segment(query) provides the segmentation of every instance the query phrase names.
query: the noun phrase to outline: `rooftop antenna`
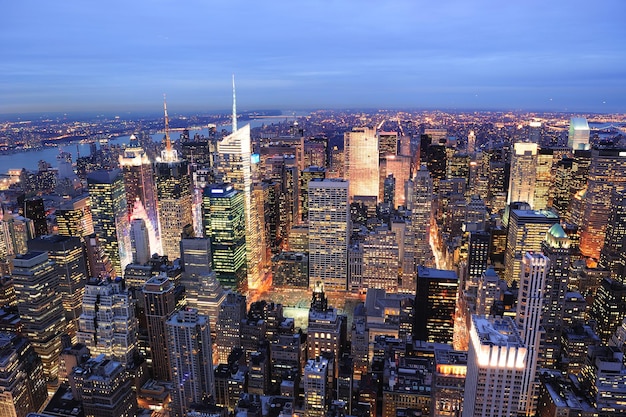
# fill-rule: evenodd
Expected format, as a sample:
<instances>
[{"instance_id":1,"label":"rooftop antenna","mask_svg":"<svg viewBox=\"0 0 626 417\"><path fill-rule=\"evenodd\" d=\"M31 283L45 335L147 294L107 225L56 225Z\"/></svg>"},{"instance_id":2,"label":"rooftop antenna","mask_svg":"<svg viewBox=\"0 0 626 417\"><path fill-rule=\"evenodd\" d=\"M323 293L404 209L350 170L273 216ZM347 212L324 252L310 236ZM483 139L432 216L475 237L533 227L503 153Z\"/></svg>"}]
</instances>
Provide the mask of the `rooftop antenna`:
<instances>
[{"instance_id":1,"label":"rooftop antenna","mask_svg":"<svg viewBox=\"0 0 626 417\"><path fill-rule=\"evenodd\" d=\"M171 144L169 132L169 122L166 104L166 96L165 94L163 95L164 99L164 107L165 127L166 148L166 151L169 155L171 152Z\"/></svg>"},{"instance_id":2,"label":"rooftop antenna","mask_svg":"<svg viewBox=\"0 0 626 417\"><path fill-rule=\"evenodd\" d=\"M232 128L232 133L235 133L237 130L237 121L236 102L235 81L235 77L233 73L232 77L233 97L233 101Z\"/></svg>"}]
</instances>

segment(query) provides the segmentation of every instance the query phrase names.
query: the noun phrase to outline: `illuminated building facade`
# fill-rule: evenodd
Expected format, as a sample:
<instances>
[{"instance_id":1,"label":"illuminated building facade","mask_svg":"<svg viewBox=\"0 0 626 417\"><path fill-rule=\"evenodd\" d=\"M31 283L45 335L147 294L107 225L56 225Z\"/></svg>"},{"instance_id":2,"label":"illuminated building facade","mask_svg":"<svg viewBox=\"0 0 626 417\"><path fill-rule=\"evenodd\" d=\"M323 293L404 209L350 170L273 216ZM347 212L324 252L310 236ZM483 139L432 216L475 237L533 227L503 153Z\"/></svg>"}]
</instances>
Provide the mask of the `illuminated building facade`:
<instances>
[{"instance_id":1,"label":"illuminated building facade","mask_svg":"<svg viewBox=\"0 0 626 417\"><path fill-rule=\"evenodd\" d=\"M102 354L74 368L69 379L73 397L82 403L85 416L112 417L131 417L136 415L137 403L135 393L132 388L132 381L122 363L107 359Z\"/></svg>"},{"instance_id":2,"label":"illuminated building facade","mask_svg":"<svg viewBox=\"0 0 626 417\"><path fill-rule=\"evenodd\" d=\"M121 363L128 368L133 366L134 358L137 353L137 342L138 322L135 316L135 302L130 293L125 287L123 280L119 278L112 280L108 278L101 280L94 279L86 284L82 307L83 311L79 319L79 330L77 334L78 342L88 347L93 356L103 354L107 358Z\"/></svg>"},{"instance_id":3,"label":"illuminated building facade","mask_svg":"<svg viewBox=\"0 0 626 417\"><path fill-rule=\"evenodd\" d=\"M263 232L259 228L259 220L255 214L256 208L253 202L252 186L251 148L250 129L250 124L238 129L234 126L232 134L225 137L218 144L218 175L220 182L229 183L237 190L241 192L243 196L246 243L246 269L247 279L246 288L256 288L261 284L263 277L263 272L262 268L263 262L262 246L259 234Z\"/></svg>"},{"instance_id":4,"label":"illuminated building facade","mask_svg":"<svg viewBox=\"0 0 626 417\"><path fill-rule=\"evenodd\" d=\"M82 302L84 290L87 279L87 270L86 261L81 239L77 237L73 237L57 235L48 235L39 237L28 242L29 251L47 251L49 259L55 263L55 267L59 276L59 290L62 295L62 303L65 314L68 334L74 335L78 327L78 319L82 310Z\"/></svg>"},{"instance_id":5,"label":"illuminated building facade","mask_svg":"<svg viewBox=\"0 0 626 417\"><path fill-rule=\"evenodd\" d=\"M179 243L181 239L181 234L185 226L193 223L191 182L186 161L178 158L176 153L172 150L173 154L172 158L163 157L155 163L156 184L161 243L164 255L173 260L180 258L180 252Z\"/></svg>"},{"instance_id":6,"label":"illuminated building facade","mask_svg":"<svg viewBox=\"0 0 626 417\"><path fill-rule=\"evenodd\" d=\"M170 373L175 388L172 393L172 415L178 417L184 417L192 404L199 404L208 396L215 396L215 387L212 354L212 345L208 317L199 314L196 309L187 308L177 311L169 317L166 323L167 346L170 356Z\"/></svg>"},{"instance_id":7,"label":"illuminated building facade","mask_svg":"<svg viewBox=\"0 0 626 417\"><path fill-rule=\"evenodd\" d=\"M0 389L2 393L0 397L0 414L4 416L23 416L30 412L36 412L43 406L47 398L47 392L41 360L37 355L27 338L9 333L0 333L0 372L2 376L0 380Z\"/></svg>"},{"instance_id":8,"label":"illuminated building facade","mask_svg":"<svg viewBox=\"0 0 626 417\"><path fill-rule=\"evenodd\" d=\"M134 207L137 200L141 201L150 222L151 231L155 236L158 241L159 231L157 209L156 190L154 180L154 172L152 164L146 153L139 145L135 136L131 135L130 140L130 144L119 157L119 164L123 173L124 182L126 193L127 207L129 216L133 214Z\"/></svg>"},{"instance_id":9,"label":"illuminated building facade","mask_svg":"<svg viewBox=\"0 0 626 417\"><path fill-rule=\"evenodd\" d=\"M531 253L527 252L522 260L520 279L520 290L515 319L517 326L520 331L520 337L527 349L526 368L521 384L522 388L520 395L520 408L529 416L534 416L537 405L538 389L538 380L537 376L538 362L540 355L541 344L545 329L542 327L543 311L546 303L545 294L550 262L548 258L540 253Z\"/></svg>"},{"instance_id":10,"label":"illuminated building facade","mask_svg":"<svg viewBox=\"0 0 626 417\"><path fill-rule=\"evenodd\" d=\"M586 196L583 202L584 210L581 225L580 249L583 255L594 258L599 259L606 232L606 228L611 211L611 201L613 192L626 192L626 149L615 149L593 149L587 184Z\"/></svg>"},{"instance_id":11,"label":"illuminated building facade","mask_svg":"<svg viewBox=\"0 0 626 417\"><path fill-rule=\"evenodd\" d=\"M570 121L568 136L568 147L574 151L579 150L587 150L590 146L589 142L590 134L590 129L587 120L584 118L572 118Z\"/></svg>"},{"instance_id":12,"label":"illuminated building facade","mask_svg":"<svg viewBox=\"0 0 626 417\"><path fill-rule=\"evenodd\" d=\"M326 171L325 168L316 166L309 166L302 171L299 178L300 184L299 196L300 204L300 212L301 220L304 222L308 221L308 209L309 205L308 198L308 186L311 179L315 178L324 179L326 175Z\"/></svg>"},{"instance_id":13,"label":"illuminated building facade","mask_svg":"<svg viewBox=\"0 0 626 417\"><path fill-rule=\"evenodd\" d=\"M314 179L309 182L309 284L313 285L318 281L322 281L328 290L334 290L345 291L347 287L347 277L348 273L347 262L350 227L350 208L348 202L348 181L340 179Z\"/></svg>"},{"instance_id":14,"label":"illuminated building facade","mask_svg":"<svg viewBox=\"0 0 626 417\"><path fill-rule=\"evenodd\" d=\"M406 183L411 177L411 157L403 155L389 155L380 160L380 174L381 176L379 194L379 201L383 201L384 191L384 180L390 175L392 175L395 181L395 186L393 192L393 196L394 208L406 205L406 194L405 189Z\"/></svg>"},{"instance_id":15,"label":"illuminated building facade","mask_svg":"<svg viewBox=\"0 0 626 417\"><path fill-rule=\"evenodd\" d=\"M534 198L537 169L537 161L538 145L534 143L519 142L514 144L514 151L511 156L511 164L507 202L508 205L514 202L525 202L534 208Z\"/></svg>"},{"instance_id":16,"label":"illuminated building facade","mask_svg":"<svg viewBox=\"0 0 626 417\"><path fill-rule=\"evenodd\" d=\"M623 255L626 250L626 193L622 193L614 192L611 201L611 211L606 228L604 244L600 254L600 265L610 271L613 278L617 279L624 276L626 266L624 262L625 260Z\"/></svg>"},{"instance_id":17,"label":"illuminated building facade","mask_svg":"<svg viewBox=\"0 0 626 417\"><path fill-rule=\"evenodd\" d=\"M385 226L384 230L377 230L365 236L363 244L363 260L361 284L361 289L364 290L370 288L384 289L385 291L394 293L398 291L399 254L399 250L395 232L387 230Z\"/></svg>"},{"instance_id":18,"label":"illuminated building facade","mask_svg":"<svg viewBox=\"0 0 626 417\"><path fill-rule=\"evenodd\" d=\"M365 127L355 127L349 132L344 132L344 137L345 179L349 181L349 200L352 201L355 196L372 196L378 198L379 192L379 156L378 137L374 129Z\"/></svg>"},{"instance_id":19,"label":"illuminated building facade","mask_svg":"<svg viewBox=\"0 0 626 417\"><path fill-rule=\"evenodd\" d=\"M33 347L42 360L45 379L51 383L57 379L59 367L59 356L62 348L61 343L61 335L66 329L61 292L58 291L60 279L55 265L46 252L33 251L25 254L16 256L13 260L12 277L18 304L18 310L23 326L22 334L30 340Z\"/></svg>"},{"instance_id":20,"label":"illuminated building facade","mask_svg":"<svg viewBox=\"0 0 626 417\"><path fill-rule=\"evenodd\" d=\"M439 343L452 343L453 338L454 318L459 287L459 282L456 272L417 266L417 284L415 302L415 320L413 334L415 340Z\"/></svg>"},{"instance_id":21,"label":"illuminated building facade","mask_svg":"<svg viewBox=\"0 0 626 417\"><path fill-rule=\"evenodd\" d=\"M245 207L244 194L230 185L222 184L216 184L205 188L203 196L203 224L205 237L209 239L211 244L213 268L221 284L226 288L239 290L243 292L247 290L249 281L246 274L246 247L247 241L245 217Z\"/></svg>"},{"instance_id":22,"label":"illuminated building facade","mask_svg":"<svg viewBox=\"0 0 626 417\"><path fill-rule=\"evenodd\" d=\"M571 241L561 225L557 223L550 228L542 245L542 252L549 260L549 269L547 275L545 288L543 292L544 296L544 304L542 316L542 326L544 330L542 341L540 360L540 366L555 369L560 357L560 350L561 338L564 325L564 316L566 309L566 297L568 289L571 258Z\"/></svg>"},{"instance_id":23,"label":"illuminated building facade","mask_svg":"<svg viewBox=\"0 0 626 417\"><path fill-rule=\"evenodd\" d=\"M240 294L229 292L221 305L217 320L216 329L216 334L218 361L220 363L227 363L232 349L241 346L240 335L240 323L246 316L246 297Z\"/></svg>"},{"instance_id":24,"label":"illuminated building facade","mask_svg":"<svg viewBox=\"0 0 626 417\"><path fill-rule=\"evenodd\" d=\"M91 200L89 195L85 195L74 198L73 200L61 204L60 208L55 211L58 229L57 231L59 235L68 236L74 236L85 237L94 233L93 220L91 210Z\"/></svg>"},{"instance_id":25,"label":"illuminated building facade","mask_svg":"<svg viewBox=\"0 0 626 417\"><path fill-rule=\"evenodd\" d=\"M529 210L520 210L512 209L510 212L505 254L505 270L504 279L509 284L513 281L519 279L521 268L520 269L521 261L526 252L540 252L542 243L549 229L555 224L559 223L559 217L551 211L543 210L539 211Z\"/></svg>"},{"instance_id":26,"label":"illuminated building facade","mask_svg":"<svg viewBox=\"0 0 626 417\"><path fill-rule=\"evenodd\" d=\"M127 213L127 205L123 180L120 169L110 171L100 170L88 174L87 179L91 201L91 209L95 232L104 252L110 261L116 276L122 276L122 271L130 261L129 217Z\"/></svg>"},{"instance_id":27,"label":"illuminated building facade","mask_svg":"<svg viewBox=\"0 0 626 417\"><path fill-rule=\"evenodd\" d=\"M329 387L327 382L329 370L329 364L327 359L317 356L313 359L309 359L304 368L303 382L304 388L304 417L321 417L325 416L328 405L328 391Z\"/></svg>"},{"instance_id":28,"label":"illuminated building facade","mask_svg":"<svg viewBox=\"0 0 626 417\"><path fill-rule=\"evenodd\" d=\"M346 317L338 313L337 309L328 305L328 300L326 297L323 284L318 282L315 286L313 292L311 306L309 312L307 334L308 358L316 358L320 356L324 353L331 353L334 359L334 363L337 363L341 346L346 337ZM337 366L333 367L337 371Z\"/></svg>"},{"instance_id":29,"label":"illuminated building facade","mask_svg":"<svg viewBox=\"0 0 626 417\"><path fill-rule=\"evenodd\" d=\"M176 309L176 303L173 284L165 274L152 277L145 283L142 290L144 302L152 364L153 375L155 379L167 381L171 379L169 357L169 352L167 348L165 326L166 321L171 313Z\"/></svg>"},{"instance_id":30,"label":"illuminated building facade","mask_svg":"<svg viewBox=\"0 0 626 417\"><path fill-rule=\"evenodd\" d=\"M462 410L468 359L468 353L465 351L458 351L447 349L435 348L435 364L436 368L433 374L433 395L431 408L433 417L456 417L461 415Z\"/></svg>"},{"instance_id":31,"label":"illuminated building facade","mask_svg":"<svg viewBox=\"0 0 626 417\"><path fill-rule=\"evenodd\" d=\"M520 410L520 401L524 387L520 383L526 371L528 350L520 338L516 325L510 317L496 318L489 318L473 315L471 326L464 399L462 417L496 417L517 415Z\"/></svg>"}]
</instances>

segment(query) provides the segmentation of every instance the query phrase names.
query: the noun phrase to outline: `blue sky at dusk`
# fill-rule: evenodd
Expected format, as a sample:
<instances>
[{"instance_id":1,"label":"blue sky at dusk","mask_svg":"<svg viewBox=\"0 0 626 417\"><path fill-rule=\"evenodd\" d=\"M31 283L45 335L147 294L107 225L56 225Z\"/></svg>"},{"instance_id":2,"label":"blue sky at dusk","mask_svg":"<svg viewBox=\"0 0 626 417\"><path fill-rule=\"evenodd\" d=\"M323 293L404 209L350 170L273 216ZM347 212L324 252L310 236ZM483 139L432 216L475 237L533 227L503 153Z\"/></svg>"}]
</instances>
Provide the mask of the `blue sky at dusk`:
<instances>
[{"instance_id":1,"label":"blue sky at dusk","mask_svg":"<svg viewBox=\"0 0 626 417\"><path fill-rule=\"evenodd\" d=\"M614 112L626 112L626 0L580 1L507 1L497 0L382 1L378 0L242 1L174 0L130 1L5 1L0 19L0 113L55 111L160 111L163 93L167 94L170 112L205 111L229 108L231 99L231 74L236 74L239 109L390 108L500 109Z\"/></svg>"}]
</instances>

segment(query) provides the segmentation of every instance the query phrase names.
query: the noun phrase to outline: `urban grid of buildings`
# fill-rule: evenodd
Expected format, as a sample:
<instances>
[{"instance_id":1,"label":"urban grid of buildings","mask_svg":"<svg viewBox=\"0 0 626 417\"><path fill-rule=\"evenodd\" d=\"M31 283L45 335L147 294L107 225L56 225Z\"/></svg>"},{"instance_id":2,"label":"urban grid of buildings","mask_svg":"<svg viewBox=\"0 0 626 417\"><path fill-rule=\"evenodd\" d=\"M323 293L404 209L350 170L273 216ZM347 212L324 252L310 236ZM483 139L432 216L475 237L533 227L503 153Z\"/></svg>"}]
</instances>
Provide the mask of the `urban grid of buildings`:
<instances>
[{"instance_id":1,"label":"urban grid of buildings","mask_svg":"<svg viewBox=\"0 0 626 417\"><path fill-rule=\"evenodd\" d=\"M455 417L490 416L593 417L626 415L626 142L622 125L592 129L585 117L496 115L499 121L459 123L446 113L333 115L322 112L260 128L241 126L233 104L232 131L220 131L210 124L207 137L184 130L175 141L164 103L164 142L156 144L146 132L135 131L126 147L94 142L90 156L60 155L58 169L42 161L38 171L9 172L2 179L0 241L0 416L118 417L122 416L223 417ZM0 136L23 138L8 122ZM334 133L319 126L335 125Z\"/></svg>"}]
</instances>

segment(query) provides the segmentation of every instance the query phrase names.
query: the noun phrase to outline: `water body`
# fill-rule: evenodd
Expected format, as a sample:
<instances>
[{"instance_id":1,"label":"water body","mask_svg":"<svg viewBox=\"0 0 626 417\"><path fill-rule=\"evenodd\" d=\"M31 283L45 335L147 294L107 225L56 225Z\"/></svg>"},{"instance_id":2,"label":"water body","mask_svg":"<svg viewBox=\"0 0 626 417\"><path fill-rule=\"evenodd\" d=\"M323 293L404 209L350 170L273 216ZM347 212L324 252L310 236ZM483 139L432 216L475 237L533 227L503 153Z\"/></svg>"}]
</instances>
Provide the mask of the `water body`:
<instances>
[{"instance_id":1,"label":"water body","mask_svg":"<svg viewBox=\"0 0 626 417\"><path fill-rule=\"evenodd\" d=\"M35 150L30 150L4 155L0 155L0 173L5 173L10 169L20 169L24 168L30 171L37 171L39 160L46 161L54 167L58 167L57 156L62 152L69 152L72 156L72 160L75 162L78 156L90 156L90 144L76 142ZM282 117L256 119L243 122L239 122L239 127L250 124L251 128L259 127L266 125L277 124L286 120L294 120L293 116L286 116ZM119 146L128 145L130 136L120 136L109 140L110 144ZM208 128L198 130L190 130L191 137L197 133L201 135L208 136ZM163 138L163 133L152 134L154 142L161 142ZM175 131L170 134L171 140L177 140L181 132ZM222 125L217 127L218 131L224 129L230 131L232 126L230 125Z\"/></svg>"}]
</instances>

